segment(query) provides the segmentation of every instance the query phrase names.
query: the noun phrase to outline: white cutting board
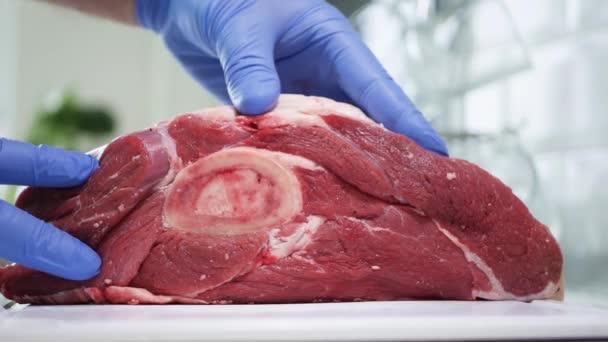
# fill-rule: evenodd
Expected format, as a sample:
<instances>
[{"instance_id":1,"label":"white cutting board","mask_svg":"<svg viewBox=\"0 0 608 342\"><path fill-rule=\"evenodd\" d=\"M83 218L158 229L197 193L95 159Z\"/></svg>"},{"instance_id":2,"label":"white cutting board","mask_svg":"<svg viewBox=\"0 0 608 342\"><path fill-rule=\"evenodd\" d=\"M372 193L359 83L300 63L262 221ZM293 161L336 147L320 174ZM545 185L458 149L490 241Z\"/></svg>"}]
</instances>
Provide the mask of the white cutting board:
<instances>
[{"instance_id":1,"label":"white cutting board","mask_svg":"<svg viewBox=\"0 0 608 342\"><path fill-rule=\"evenodd\" d=\"M546 301L529 303L508 302L411 301L407 302L379 302L273 305L174 306L30 306L0 311L0 341L34 340L53 341L281 341L383 341L442 340L535 339L568 338L578 340L589 338L608 338L608 309Z\"/></svg>"}]
</instances>

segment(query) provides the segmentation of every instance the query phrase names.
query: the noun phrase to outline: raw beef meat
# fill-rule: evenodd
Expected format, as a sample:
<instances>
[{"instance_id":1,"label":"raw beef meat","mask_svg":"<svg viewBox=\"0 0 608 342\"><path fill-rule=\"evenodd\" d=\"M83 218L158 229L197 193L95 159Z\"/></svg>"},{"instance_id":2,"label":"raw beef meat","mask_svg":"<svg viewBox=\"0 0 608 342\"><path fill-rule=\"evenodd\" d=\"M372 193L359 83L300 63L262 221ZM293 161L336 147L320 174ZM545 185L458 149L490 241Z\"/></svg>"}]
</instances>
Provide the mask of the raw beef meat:
<instances>
[{"instance_id":1,"label":"raw beef meat","mask_svg":"<svg viewBox=\"0 0 608 342\"><path fill-rule=\"evenodd\" d=\"M68 190L30 188L19 197L18 206L79 238L97 250L104 262L100 274L91 280L79 282L63 280L19 266L0 269L0 291L7 297L21 303L270 303L407 299L524 300L561 297L562 256L558 245L545 226L536 220L505 184L473 164L427 152L406 137L389 132L354 107L322 98L283 95L274 111L258 117L239 116L232 107L213 108L176 117L147 130L120 137L100 151L100 168L85 185Z\"/></svg>"}]
</instances>

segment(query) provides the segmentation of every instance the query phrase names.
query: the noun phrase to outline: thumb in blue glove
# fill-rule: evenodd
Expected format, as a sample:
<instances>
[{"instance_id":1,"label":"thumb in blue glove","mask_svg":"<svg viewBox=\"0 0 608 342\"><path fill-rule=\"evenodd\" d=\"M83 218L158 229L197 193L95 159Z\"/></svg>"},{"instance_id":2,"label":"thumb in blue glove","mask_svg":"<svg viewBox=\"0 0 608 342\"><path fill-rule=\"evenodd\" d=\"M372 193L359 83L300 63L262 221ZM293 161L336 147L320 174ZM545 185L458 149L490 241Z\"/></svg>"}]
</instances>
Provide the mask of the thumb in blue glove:
<instances>
[{"instance_id":1,"label":"thumb in blue glove","mask_svg":"<svg viewBox=\"0 0 608 342\"><path fill-rule=\"evenodd\" d=\"M338 10L321 0L296 1L274 0L205 0L136 0L137 18L141 25L160 34L170 50L195 79L223 101L235 105L243 114L261 114L273 108L281 92L323 96L356 105L377 121L394 131L408 136L422 146L439 154L447 155L447 148L429 123L382 66L344 17Z\"/></svg>"},{"instance_id":2,"label":"thumb in blue glove","mask_svg":"<svg viewBox=\"0 0 608 342\"><path fill-rule=\"evenodd\" d=\"M82 280L91 278L99 272L101 261L98 255L88 246L79 240L43 221L36 218L4 201L0 201L0 256L22 265L63 278L74 280ZM0 184L24 185L50 187L69 187L78 185L84 182L99 165L95 158L81 153L68 151L43 145L38 147L30 144L0 138Z\"/></svg>"}]
</instances>

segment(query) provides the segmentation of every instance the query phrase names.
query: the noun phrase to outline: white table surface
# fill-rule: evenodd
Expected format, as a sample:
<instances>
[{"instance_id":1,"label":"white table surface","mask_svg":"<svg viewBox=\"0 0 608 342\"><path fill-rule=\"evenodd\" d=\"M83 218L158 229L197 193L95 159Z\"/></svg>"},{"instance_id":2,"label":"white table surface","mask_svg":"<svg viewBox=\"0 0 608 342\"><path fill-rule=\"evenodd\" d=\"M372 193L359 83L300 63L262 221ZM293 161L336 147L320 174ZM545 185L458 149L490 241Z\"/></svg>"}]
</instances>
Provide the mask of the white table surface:
<instances>
[{"instance_id":1,"label":"white table surface","mask_svg":"<svg viewBox=\"0 0 608 342\"><path fill-rule=\"evenodd\" d=\"M29 341L33 340L54 341L222 341L402 341L425 340L431 341L470 340L567 339L608 338L608 308L544 301L529 303L507 302L411 301L407 302L375 302L283 305L163 306L18 306L8 310L0 310L0 341Z\"/></svg>"}]
</instances>

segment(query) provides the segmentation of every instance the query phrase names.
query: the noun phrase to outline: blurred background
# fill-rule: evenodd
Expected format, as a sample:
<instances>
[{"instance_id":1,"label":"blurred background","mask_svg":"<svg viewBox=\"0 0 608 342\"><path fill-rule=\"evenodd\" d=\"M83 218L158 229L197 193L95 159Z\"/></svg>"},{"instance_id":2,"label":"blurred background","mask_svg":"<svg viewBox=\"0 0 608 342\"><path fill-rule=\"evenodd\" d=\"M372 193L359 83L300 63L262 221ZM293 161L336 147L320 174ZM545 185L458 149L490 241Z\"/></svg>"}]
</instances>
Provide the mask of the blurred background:
<instances>
[{"instance_id":1,"label":"blurred background","mask_svg":"<svg viewBox=\"0 0 608 342\"><path fill-rule=\"evenodd\" d=\"M548 225L561 244L565 255L567 300L608 305L608 232L608 188L605 184L608 169L608 1L598 0L444 0L379 0L373 1L337 0L332 2L347 15L374 52L446 139L452 156L470 160L482 166L509 184L539 219ZM33 1L17 0L0 0L0 135L8 137L87 151L119 134L141 129L181 112L214 105L219 103L184 72L155 36L142 30L84 16L80 14ZM0 186L0 196L12 201L15 189Z\"/></svg>"}]
</instances>

